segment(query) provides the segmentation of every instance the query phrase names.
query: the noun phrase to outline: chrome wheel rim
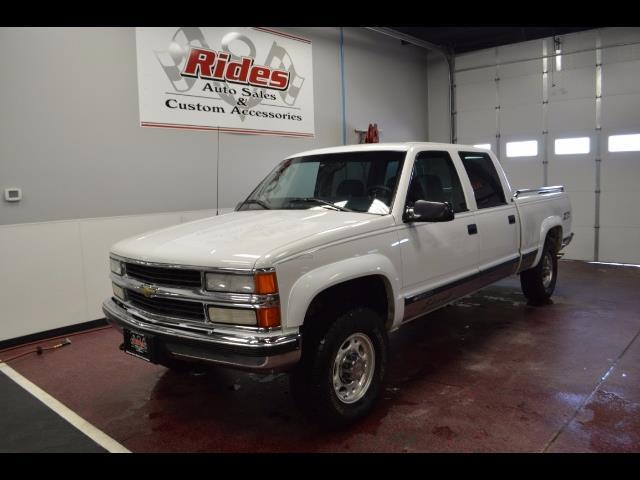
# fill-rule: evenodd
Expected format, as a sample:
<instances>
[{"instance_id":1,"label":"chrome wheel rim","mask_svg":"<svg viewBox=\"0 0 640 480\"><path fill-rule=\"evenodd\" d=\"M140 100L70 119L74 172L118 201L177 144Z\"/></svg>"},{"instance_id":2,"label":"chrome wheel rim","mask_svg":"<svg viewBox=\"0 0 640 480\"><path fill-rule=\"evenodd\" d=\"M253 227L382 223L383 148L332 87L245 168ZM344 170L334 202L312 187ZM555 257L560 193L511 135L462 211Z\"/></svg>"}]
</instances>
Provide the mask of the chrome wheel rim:
<instances>
[{"instance_id":1,"label":"chrome wheel rim","mask_svg":"<svg viewBox=\"0 0 640 480\"><path fill-rule=\"evenodd\" d=\"M353 333L341 345L334 360L332 377L334 390L338 399L343 403L350 404L357 402L365 395L372 381L375 369L375 350L371 340L365 333Z\"/></svg>"},{"instance_id":2,"label":"chrome wheel rim","mask_svg":"<svg viewBox=\"0 0 640 480\"><path fill-rule=\"evenodd\" d=\"M553 263L551 253L547 252L543 258L542 271L542 282L545 289L548 288L552 281L553 277Z\"/></svg>"}]
</instances>

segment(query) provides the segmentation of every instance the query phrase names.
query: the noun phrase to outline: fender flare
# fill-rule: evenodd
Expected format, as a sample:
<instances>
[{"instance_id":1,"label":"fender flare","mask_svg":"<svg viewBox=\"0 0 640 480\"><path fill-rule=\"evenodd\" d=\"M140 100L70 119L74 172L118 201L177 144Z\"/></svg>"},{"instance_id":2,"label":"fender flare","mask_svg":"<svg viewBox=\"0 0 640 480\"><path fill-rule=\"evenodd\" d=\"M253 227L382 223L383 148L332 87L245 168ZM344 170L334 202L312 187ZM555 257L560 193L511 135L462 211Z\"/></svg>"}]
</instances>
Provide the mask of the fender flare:
<instances>
[{"instance_id":1,"label":"fender flare","mask_svg":"<svg viewBox=\"0 0 640 480\"><path fill-rule=\"evenodd\" d=\"M541 259L544 245L548 232L553 228L558 227L562 228L562 219L558 216L554 215L546 218L542 221L538 246L538 250L534 261L531 267L535 267Z\"/></svg>"},{"instance_id":2,"label":"fender flare","mask_svg":"<svg viewBox=\"0 0 640 480\"><path fill-rule=\"evenodd\" d=\"M382 276L386 284L386 288L390 289L390 297L393 301L393 317L390 325L394 325L398 318L402 318L404 310L404 302L399 295L400 289L400 276L390 259L380 254L370 254L361 256L353 257L319 267L306 273L295 281L284 303L284 309L287 313L287 327L298 327L303 324L308 308L315 297L326 289L344 282L367 276Z\"/></svg>"}]
</instances>

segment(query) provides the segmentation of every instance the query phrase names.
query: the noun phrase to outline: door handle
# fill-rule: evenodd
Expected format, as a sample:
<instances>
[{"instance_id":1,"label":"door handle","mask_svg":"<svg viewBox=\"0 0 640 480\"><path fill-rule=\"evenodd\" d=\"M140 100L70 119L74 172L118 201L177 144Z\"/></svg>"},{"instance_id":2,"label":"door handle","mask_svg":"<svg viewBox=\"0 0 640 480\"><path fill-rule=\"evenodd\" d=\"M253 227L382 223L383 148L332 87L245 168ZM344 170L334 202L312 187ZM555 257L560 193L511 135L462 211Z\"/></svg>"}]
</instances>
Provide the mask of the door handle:
<instances>
[{"instance_id":1,"label":"door handle","mask_svg":"<svg viewBox=\"0 0 640 480\"><path fill-rule=\"evenodd\" d=\"M515 224L515 215L509 215L508 218L509 224Z\"/></svg>"},{"instance_id":2,"label":"door handle","mask_svg":"<svg viewBox=\"0 0 640 480\"><path fill-rule=\"evenodd\" d=\"M467 224L468 233L469 235L473 235L478 233L477 225L475 224L469 224L468 226Z\"/></svg>"}]
</instances>

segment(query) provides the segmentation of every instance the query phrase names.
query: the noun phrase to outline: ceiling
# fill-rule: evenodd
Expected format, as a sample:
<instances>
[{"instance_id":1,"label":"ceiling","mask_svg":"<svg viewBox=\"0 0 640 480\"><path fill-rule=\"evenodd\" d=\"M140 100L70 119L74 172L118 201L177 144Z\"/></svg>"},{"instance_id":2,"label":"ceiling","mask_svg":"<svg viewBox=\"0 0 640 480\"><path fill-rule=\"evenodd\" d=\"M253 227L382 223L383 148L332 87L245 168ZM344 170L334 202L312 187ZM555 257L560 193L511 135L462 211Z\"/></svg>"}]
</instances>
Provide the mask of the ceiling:
<instances>
[{"instance_id":1,"label":"ceiling","mask_svg":"<svg viewBox=\"0 0 640 480\"><path fill-rule=\"evenodd\" d=\"M503 45L576 32L599 27L476 27L412 27L387 27L392 29L428 42L451 49L457 54Z\"/></svg>"}]
</instances>

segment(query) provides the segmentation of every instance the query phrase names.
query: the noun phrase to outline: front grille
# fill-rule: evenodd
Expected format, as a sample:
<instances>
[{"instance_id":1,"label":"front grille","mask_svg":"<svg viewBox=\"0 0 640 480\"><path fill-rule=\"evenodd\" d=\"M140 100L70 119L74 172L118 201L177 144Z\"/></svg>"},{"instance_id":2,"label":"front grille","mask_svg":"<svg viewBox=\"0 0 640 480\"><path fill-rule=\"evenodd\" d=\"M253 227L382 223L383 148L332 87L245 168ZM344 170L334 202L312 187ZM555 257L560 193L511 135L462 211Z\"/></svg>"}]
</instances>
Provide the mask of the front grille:
<instances>
[{"instance_id":1,"label":"front grille","mask_svg":"<svg viewBox=\"0 0 640 480\"><path fill-rule=\"evenodd\" d=\"M161 285L187 287L201 287L201 272L197 270L149 266L142 265L131 263L126 263L126 274L130 277L137 279L144 282Z\"/></svg>"},{"instance_id":2,"label":"front grille","mask_svg":"<svg viewBox=\"0 0 640 480\"><path fill-rule=\"evenodd\" d=\"M165 298L148 298L143 295L132 290L127 290L127 295L131 304L145 311L160 315L165 315L173 317L204 321L205 319L203 304L198 302L174 300Z\"/></svg>"}]
</instances>

